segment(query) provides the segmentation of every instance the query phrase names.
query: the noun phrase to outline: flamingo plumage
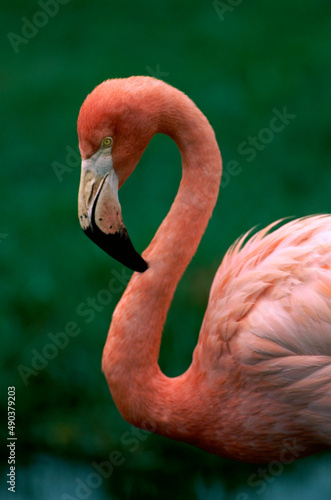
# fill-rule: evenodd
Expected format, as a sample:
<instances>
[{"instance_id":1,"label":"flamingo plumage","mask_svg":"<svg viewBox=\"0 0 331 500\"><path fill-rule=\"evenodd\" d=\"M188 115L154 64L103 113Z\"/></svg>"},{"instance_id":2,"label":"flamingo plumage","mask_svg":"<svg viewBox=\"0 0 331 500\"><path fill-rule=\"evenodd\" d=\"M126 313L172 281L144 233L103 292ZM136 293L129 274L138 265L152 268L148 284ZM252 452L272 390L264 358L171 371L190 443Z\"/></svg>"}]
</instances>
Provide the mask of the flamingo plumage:
<instances>
[{"instance_id":1,"label":"flamingo plumage","mask_svg":"<svg viewBox=\"0 0 331 500\"><path fill-rule=\"evenodd\" d=\"M126 420L136 426L171 438L189 443L212 453L232 459L258 463L306 456L331 446L331 216L326 214L293 220L270 232L276 223L250 237L246 235L235 243L226 254L212 284L209 300L191 365L185 373L175 378L166 377L159 368L158 361L163 326L177 285L197 248L217 200L222 170L221 156L213 130L206 118L186 95L166 83L151 77L106 80L89 94L81 107L78 119L78 133L82 164L79 198L79 216L81 225L86 234L110 255L135 271L114 312L103 354L102 367L117 408ZM152 137L157 133L168 134L176 143L182 156L182 177L178 192L169 212L141 257L135 250L124 226L117 191L133 171Z\"/></svg>"}]
</instances>

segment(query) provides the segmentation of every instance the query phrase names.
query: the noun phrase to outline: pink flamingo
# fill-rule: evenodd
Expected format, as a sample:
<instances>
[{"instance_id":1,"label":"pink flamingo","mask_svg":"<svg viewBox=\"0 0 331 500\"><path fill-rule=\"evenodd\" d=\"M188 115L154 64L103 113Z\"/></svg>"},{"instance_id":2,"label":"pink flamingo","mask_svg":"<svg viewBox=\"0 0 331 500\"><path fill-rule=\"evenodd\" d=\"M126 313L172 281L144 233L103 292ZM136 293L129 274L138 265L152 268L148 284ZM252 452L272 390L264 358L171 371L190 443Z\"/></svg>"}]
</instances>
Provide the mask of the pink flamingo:
<instances>
[{"instance_id":1,"label":"pink flamingo","mask_svg":"<svg viewBox=\"0 0 331 500\"><path fill-rule=\"evenodd\" d=\"M195 252L211 216L218 194L222 168L221 155L212 129L206 118L186 95L167 84L151 77L133 77L106 81L95 88L82 105L78 120L78 132L82 163L79 202L80 223L86 234L110 255L135 271L114 312L103 355L102 366L114 401L124 419L136 426L171 438L189 443L217 455L248 462L287 461L314 453L331 445L331 215L312 216L292 221L270 233L273 224L253 236L244 244L247 234L230 248L216 274L191 366L180 376L171 379L161 372L158 361L162 330L176 286ZM123 223L117 191L135 168L151 137L157 133L168 134L176 143L182 155L182 177L178 193L171 208L142 257L134 249Z\"/></svg>"}]
</instances>

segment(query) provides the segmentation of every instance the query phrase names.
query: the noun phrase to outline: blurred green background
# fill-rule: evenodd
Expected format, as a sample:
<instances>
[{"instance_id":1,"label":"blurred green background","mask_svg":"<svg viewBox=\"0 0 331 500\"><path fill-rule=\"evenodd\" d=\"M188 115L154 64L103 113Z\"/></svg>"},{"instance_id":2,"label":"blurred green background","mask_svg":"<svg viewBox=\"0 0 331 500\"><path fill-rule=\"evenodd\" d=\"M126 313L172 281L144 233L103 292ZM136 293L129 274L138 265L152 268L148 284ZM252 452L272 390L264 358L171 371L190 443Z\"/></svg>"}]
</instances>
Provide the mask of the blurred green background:
<instances>
[{"instance_id":1,"label":"blurred green background","mask_svg":"<svg viewBox=\"0 0 331 500\"><path fill-rule=\"evenodd\" d=\"M154 435L133 438L132 428L121 419L114 405L100 367L102 351L113 309L121 295L114 295L105 306L98 302L98 309L90 323L76 309L105 289L113 272L123 273L123 268L95 246L83 235L77 220L77 198L80 170L77 148L76 121L81 102L96 85L106 79L141 74L157 76L187 93L207 116L215 130L224 159L224 182L214 214L198 251L179 286L167 320L159 363L167 375L178 375L188 367L204 313L213 276L227 248L240 235L253 226L261 227L280 217L330 212L331 173L330 172L331 3L326 0L261 1L217 1L187 0L106 2L76 1L27 2L20 0L1 4L1 40L0 98L2 123L0 189L2 213L0 228L2 378L4 382L1 399L3 472L7 473L6 422L6 386L16 386L17 436L17 499L85 498L122 500L129 499L179 498L222 500L331 498L330 453L326 453L269 469L256 484L252 484L252 474L259 474L259 466L236 463ZM148 244L174 198L180 178L180 155L168 136L155 136L136 171L119 193L125 221L136 248L141 252ZM39 361L39 369L30 372L33 357L51 343L49 334L61 333L71 320L82 330L62 349L48 348L48 360ZM268 127L276 109L282 111L284 107L293 116L280 133L260 132ZM96 475L92 463L106 461L115 449L123 459L105 478ZM240 144L259 134L262 140L250 155L240 150ZM230 174L233 161L237 162L235 173Z\"/></svg>"}]
</instances>

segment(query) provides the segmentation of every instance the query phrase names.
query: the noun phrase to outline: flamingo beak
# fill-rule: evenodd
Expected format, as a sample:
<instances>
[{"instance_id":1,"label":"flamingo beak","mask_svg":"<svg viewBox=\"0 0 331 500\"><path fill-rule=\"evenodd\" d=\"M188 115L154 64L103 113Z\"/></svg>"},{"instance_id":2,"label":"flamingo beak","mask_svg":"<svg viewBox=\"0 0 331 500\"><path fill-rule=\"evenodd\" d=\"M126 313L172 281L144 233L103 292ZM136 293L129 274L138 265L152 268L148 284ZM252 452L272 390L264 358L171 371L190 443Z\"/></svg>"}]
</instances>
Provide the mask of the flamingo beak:
<instances>
[{"instance_id":1,"label":"flamingo beak","mask_svg":"<svg viewBox=\"0 0 331 500\"><path fill-rule=\"evenodd\" d=\"M79 189L78 212L80 224L85 234L95 243L109 255L134 271L143 272L149 267L144 259L138 254L134 248L124 224L122 218L121 208L118 197L118 179L115 170L113 169L111 155L106 155L100 150L88 159L82 160L80 185Z\"/></svg>"}]
</instances>

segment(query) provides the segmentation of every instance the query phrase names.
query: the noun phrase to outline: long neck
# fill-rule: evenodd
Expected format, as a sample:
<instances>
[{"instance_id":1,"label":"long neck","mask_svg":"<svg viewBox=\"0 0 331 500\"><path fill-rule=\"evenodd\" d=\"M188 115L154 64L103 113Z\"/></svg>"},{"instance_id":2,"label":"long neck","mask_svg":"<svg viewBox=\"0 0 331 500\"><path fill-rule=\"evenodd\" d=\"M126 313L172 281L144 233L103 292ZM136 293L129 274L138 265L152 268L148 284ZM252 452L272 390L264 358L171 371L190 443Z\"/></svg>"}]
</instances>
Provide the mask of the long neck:
<instances>
[{"instance_id":1,"label":"long neck","mask_svg":"<svg viewBox=\"0 0 331 500\"><path fill-rule=\"evenodd\" d=\"M194 388L194 370L192 365L186 373L176 378L168 378L161 371L158 365L158 360L162 331L174 292L179 281L195 252L207 225L218 196L221 173L221 158L213 130L204 116L184 94L174 90L174 94L159 110L159 120L158 131L169 135L174 139L180 150L182 158L182 177L178 193L170 210L143 255L149 266L148 270L141 274L135 272L128 286L114 313L103 355L103 369L116 405L124 418L139 427L143 427L147 421L158 433L176 433L176 424L183 420L183 413L189 412ZM169 421L173 430L169 430Z\"/></svg>"}]
</instances>

